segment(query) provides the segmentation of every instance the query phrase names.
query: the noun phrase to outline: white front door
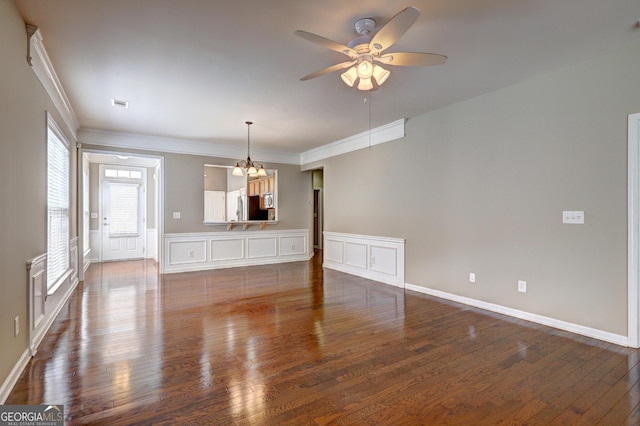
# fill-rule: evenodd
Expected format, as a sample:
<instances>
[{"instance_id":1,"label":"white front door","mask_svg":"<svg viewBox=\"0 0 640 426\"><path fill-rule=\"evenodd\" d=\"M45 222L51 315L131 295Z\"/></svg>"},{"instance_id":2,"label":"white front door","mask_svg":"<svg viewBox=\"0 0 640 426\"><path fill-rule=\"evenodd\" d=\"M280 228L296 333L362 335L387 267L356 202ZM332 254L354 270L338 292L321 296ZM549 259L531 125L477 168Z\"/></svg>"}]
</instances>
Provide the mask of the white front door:
<instances>
[{"instance_id":1,"label":"white front door","mask_svg":"<svg viewBox=\"0 0 640 426\"><path fill-rule=\"evenodd\" d=\"M144 169L135 170L130 168L123 170L116 167L101 165L102 189L101 205L102 260L107 261L137 259L145 257L145 250L146 234L145 223L146 201L144 179Z\"/></svg>"}]
</instances>

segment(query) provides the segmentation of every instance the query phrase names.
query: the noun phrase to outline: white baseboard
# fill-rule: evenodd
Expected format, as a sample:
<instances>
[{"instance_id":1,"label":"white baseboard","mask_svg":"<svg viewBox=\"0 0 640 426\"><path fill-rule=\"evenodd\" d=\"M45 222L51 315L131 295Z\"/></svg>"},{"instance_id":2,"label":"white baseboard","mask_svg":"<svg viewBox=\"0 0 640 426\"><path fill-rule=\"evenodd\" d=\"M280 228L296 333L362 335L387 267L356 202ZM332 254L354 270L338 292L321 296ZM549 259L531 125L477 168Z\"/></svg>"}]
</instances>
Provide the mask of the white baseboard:
<instances>
[{"instance_id":1,"label":"white baseboard","mask_svg":"<svg viewBox=\"0 0 640 426\"><path fill-rule=\"evenodd\" d=\"M20 377L23 371L27 365L31 357L30 350L26 348L16 364L14 366L5 380L0 387L0 405L4 404L10 393Z\"/></svg>"},{"instance_id":2,"label":"white baseboard","mask_svg":"<svg viewBox=\"0 0 640 426\"><path fill-rule=\"evenodd\" d=\"M407 283L405 283L405 290L409 290L452 301L493 312L551 327L577 334L596 339L624 346L628 346L628 340L627 336L620 335L571 323L564 321L490 303L479 300Z\"/></svg>"},{"instance_id":3,"label":"white baseboard","mask_svg":"<svg viewBox=\"0 0 640 426\"><path fill-rule=\"evenodd\" d=\"M14 366L5 380L0 387L0 405L4 403L9 395L32 356L37 352L37 348L52 325L56 318L75 290L79 282L77 278L73 280L69 279L69 286L57 305L53 309L51 313L46 315L42 329L32 342L28 342L28 346Z\"/></svg>"}]
</instances>

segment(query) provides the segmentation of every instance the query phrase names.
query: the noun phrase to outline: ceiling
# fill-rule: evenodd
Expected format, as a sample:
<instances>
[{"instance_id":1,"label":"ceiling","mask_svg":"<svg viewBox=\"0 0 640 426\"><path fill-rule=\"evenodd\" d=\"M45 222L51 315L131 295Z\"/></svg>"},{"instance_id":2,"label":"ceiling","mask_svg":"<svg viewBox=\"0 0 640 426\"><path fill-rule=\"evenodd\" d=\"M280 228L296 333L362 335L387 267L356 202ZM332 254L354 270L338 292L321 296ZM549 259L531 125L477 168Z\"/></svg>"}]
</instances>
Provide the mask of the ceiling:
<instances>
[{"instance_id":1,"label":"ceiling","mask_svg":"<svg viewBox=\"0 0 640 426\"><path fill-rule=\"evenodd\" d=\"M252 120L251 145L259 149L300 153L402 118L408 118L521 81L542 73L603 54L639 39L640 0L404 0L320 0L312 2L296 0L15 0L26 22L39 27L50 58L78 118L82 128L151 135L237 145L246 145L246 120ZM434 67L389 67L392 75L380 89L372 93L371 104L363 103L367 93L343 85L338 72L302 82L300 77L347 59L344 55L308 42L293 34L298 28L345 44L356 35L352 24L359 18L372 17L381 25L408 5L422 10L417 22L386 52L401 51L431 52L449 56L446 64ZM112 107L111 98L129 101L129 109Z\"/></svg>"}]
</instances>

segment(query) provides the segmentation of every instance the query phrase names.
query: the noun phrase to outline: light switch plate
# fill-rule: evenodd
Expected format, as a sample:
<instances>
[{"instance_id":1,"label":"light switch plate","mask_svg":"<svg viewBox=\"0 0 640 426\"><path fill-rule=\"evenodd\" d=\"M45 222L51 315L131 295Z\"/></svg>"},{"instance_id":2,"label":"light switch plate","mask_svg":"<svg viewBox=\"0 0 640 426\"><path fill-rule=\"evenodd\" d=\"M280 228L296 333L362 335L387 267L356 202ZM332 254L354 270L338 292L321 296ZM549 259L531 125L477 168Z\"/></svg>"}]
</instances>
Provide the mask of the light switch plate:
<instances>
[{"instance_id":1,"label":"light switch plate","mask_svg":"<svg viewBox=\"0 0 640 426\"><path fill-rule=\"evenodd\" d=\"M90 218L93 219L97 219L98 217L98 213L96 212L91 212L90 214Z\"/></svg>"},{"instance_id":2,"label":"light switch plate","mask_svg":"<svg viewBox=\"0 0 640 426\"><path fill-rule=\"evenodd\" d=\"M519 280L518 283L518 291L522 293L526 293L527 289L527 282L522 280Z\"/></svg>"},{"instance_id":3,"label":"light switch plate","mask_svg":"<svg viewBox=\"0 0 640 426\"><path fill-rule=\"evenodd\" d=\"M563 211L563 224L584 224L584 211Z\"/></svg>"},{"instance_id":4,"label":"light switch plate","mask_svg":"<svg viewBox=\"0 0 640 426\"><path fill-rule=\"evenodd\" d=\"M173 219L180 219L181 217L181 212L173 212Z\"/></svg>"}]
</instances>

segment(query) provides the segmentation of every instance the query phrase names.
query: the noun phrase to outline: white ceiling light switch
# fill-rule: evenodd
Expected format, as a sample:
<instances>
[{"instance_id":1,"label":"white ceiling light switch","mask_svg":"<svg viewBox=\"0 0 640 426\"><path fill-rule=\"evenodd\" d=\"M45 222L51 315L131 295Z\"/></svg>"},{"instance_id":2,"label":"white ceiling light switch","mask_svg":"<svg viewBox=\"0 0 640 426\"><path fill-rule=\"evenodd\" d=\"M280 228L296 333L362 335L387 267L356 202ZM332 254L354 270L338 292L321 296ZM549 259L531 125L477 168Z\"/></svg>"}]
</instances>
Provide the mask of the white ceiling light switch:
<instances>
[{"instance_id":1,"label":"white ceiling light switch","mask_svg":"<svg viewBox=\"0 0 640 426\"><path fill-rule=\"evenodd\" d=\"M173 219L180 219L181 217L181 213L179 212L173 212Z\"/></svg>"}]
</instances>

